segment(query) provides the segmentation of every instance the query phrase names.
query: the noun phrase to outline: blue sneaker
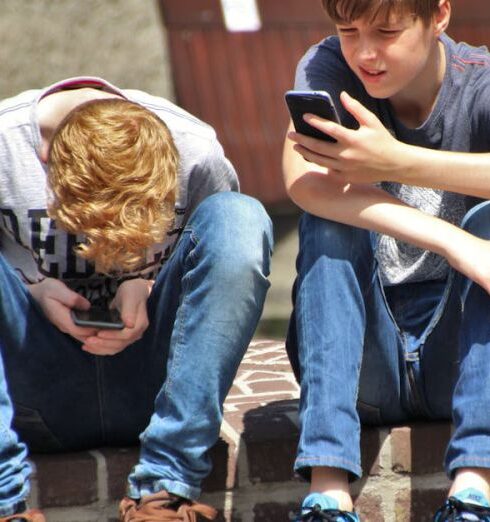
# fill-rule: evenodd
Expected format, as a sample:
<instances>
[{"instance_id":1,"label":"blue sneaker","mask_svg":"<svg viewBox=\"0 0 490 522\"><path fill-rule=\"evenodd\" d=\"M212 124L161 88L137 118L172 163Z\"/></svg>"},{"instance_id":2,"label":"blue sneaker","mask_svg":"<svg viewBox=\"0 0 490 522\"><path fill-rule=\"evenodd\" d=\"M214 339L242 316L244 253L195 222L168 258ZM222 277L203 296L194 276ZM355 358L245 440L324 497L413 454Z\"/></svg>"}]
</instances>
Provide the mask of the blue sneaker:
<instances>
[{"instance_id":1,"label":"blue sneaker","mask_svg":"<svg viewBox=\"0 0 490 522\"><path fill-rule=\"evenodd\" d=\"M300 514L295 520L295 522L360 522L357 514L353 512L340 511L338 502L336 500L329 496L318 493L311 493L303 501Z\"/></svg>"},{"instance_id":2,"label":"blue sneaker","mask_svg":"<svg viewBox=\"0 0 490 522\"><path fill-rule=\"evenodd\" d=\"M460 492L453 496L449 497L445 503L434 516L433 522L490 522L490 504L484 495L479 491L473 488L469 488Z\"/></svg>"}]
</instances>

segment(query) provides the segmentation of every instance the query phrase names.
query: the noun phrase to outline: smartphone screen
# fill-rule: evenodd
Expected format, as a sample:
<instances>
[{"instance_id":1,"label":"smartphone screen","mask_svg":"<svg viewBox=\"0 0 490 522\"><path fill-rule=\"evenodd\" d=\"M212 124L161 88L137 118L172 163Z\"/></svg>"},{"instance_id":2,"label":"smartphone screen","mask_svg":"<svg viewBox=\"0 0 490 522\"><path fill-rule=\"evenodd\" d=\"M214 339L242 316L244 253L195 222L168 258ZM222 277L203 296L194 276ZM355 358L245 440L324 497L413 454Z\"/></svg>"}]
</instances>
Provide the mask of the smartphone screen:
<instances>
[{"instance_id":1,"label":"smartphone screen","mask_svg":"<svg viewBox=\"0 0 490 522\"><path fill-rule=\"evenodd\" d=\"M103 329L124 329L124 324L120 317L119 311L116 309L111 309L92 307L88 310L82 310L72 309L71 313L74 323L79 326L87 327L91 327Z\"/></svg>"},{"instance_id":2,"label":"smartphone screen","mask_svg":"<svg viewBox=\"0 0 490 522\"><path fill-rule=\"evenodd\" d=\"M334 121L340 123L337 112L330 96L326 91L286 91L285 98L296 132L319 139L333 142L337 141L304 121L303 116L306 112L317 115L322 118Z\"/></svg>"}]
</instances>

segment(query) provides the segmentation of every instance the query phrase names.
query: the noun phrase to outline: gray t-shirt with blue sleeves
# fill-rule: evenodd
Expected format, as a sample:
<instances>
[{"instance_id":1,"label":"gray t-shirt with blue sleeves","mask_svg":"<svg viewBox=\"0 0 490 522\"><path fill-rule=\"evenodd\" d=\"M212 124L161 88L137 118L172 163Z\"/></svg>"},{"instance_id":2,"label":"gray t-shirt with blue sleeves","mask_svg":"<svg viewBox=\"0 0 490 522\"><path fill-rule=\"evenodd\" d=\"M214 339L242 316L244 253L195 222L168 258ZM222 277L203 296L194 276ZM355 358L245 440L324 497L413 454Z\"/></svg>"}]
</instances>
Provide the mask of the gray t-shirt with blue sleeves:
<instances>
[{"instance_id":1,"label":"gray t-shirt with blue sleeves","mask_svg":"<svg viewBox=\"0 0 490 522\"><path fill-rule=\"evenodd\" d=\"M358 124L342 107L339 100L340 93L345 90L375 114L397 139L405 143L438 150L465 152L490 152L490 55L486 47L473 47L465 43L457 43L444 33L441 37L445 49L447 66L442 85L433 111L421 126L414 129L408 128L399 121L393 111L389 100L371 98L342 56L338 37L331 36L311 47L298 64L294 88L305 90L326 90L332 95L343 124L350 128L357 128ZM379 235L376 253L383 282L387 285L432 280L442 280L447 276L449 265L443 257L385 235ZM459 226L464 215L478 200L474 198L450 192L386 182L381 184L382 188L409 205Z\"/></svg>"},{"instance_id":2,"label":"gray t-shirt with blue sleeves","mask_svg":"<svg viewBox=\"0 0 490 522\"><path fill-rule=\"evenodd\" d=\"M100 78L84 77L65 80L45 89L27 91L0 102L0 251L25 283L35 283L47 277L57 278L92 301L111 298L121 280L134 277L154 278L171 253L175 244L193 211L205 197L220 191L239 191L237 175L231 163L227 160L212 128L169 101L137 90L121 90ZM41 139L37 116L38 100L51 93L66 88L91 87L118 94L149 109L161 118L169 128L179 153L178 192L173 226L162 243L154 245L146 254L146 261L136 270L116 278L95 273L93 266L74 254L73 247L83 238L71 235L56 227L56 223L47 216L48 187L46 181L46 168L39 158Z\"/></svg>"}]
</instances>

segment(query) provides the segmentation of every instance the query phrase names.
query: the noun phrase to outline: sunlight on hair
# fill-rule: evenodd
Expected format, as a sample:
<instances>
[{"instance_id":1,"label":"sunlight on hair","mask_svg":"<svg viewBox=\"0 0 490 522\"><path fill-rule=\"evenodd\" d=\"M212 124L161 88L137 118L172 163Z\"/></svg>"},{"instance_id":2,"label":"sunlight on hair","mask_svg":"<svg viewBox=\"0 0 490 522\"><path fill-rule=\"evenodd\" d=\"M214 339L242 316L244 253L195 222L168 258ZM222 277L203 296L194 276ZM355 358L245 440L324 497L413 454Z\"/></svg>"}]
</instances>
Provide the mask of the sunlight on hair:
<instances>
[{"instance_id":1,"label":"sunlight on hair","mask_svg":"<svg viewBox=\"0 0 490 522\"><path fill-rule=\"evenodd\" d=\"M58 129L52 141L48 158L48 183L53 196L48 211L62 229L73 234L83 234L87 241L77 247L76 253L96 266L97 271L105 273L135 269L143 261L147 247L163 240L173 221L177 187L178 153L167 126L152 112L137 104L122 99L105 99L91 101L81 105L71 112Z\"/></svg>"},{"instance_id":2,"label":"sunlight on hair","mask_svg":"<svg viewBox=\"0 0 490 522\"><path fill-rule=\"evenodd\" d=\"M403 13L409 13L413 15L417 18L421 18L427 24L437 11L439 6L439 0L322 0L323 6L329 17L336 23L349 23L353 21L366 16L371 20L383 17L387 19L392 15L399 15Z\"/></svg>"}]
</instances>

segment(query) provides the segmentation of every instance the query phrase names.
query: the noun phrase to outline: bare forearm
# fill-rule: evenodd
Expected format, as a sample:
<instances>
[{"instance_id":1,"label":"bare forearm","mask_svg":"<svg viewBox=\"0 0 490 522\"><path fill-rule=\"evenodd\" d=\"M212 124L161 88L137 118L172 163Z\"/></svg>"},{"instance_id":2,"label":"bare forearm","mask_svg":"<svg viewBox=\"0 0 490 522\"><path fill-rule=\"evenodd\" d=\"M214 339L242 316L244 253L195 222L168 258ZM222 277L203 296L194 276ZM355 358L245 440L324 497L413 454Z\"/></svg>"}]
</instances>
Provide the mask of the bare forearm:
<instances>
[{"instance_id":1,"label":"bare forearm","mask_svg":"<svg viewBox=\"0 0 490 522\"><path fill-rule=\"evenodd\" d=\"M303 210L323 218L389 235L395 238L432 251L447 257L447 245L466 233L459 228L407 205L378 188L368 185L346 185L336 176L310 171L289 186L289 195Z\"/></svg>"},{"instance_id":2,"label":"bare forearm","mask_svg":"<svg viewBox=\"0 0 490 522\"><path fill-rule=\"evenodd\" d=\"M389 176L388 181L394 181L405 184L443 190L470 195L490 200L490 153L464 153L434 150L402 144L397 153L397 164Z\"/></svg>"},{"instance_id":3,"label":"bare forearm","mask_svg":"<svg viewBox=\"0 0 490 522\"><path fill-rule=\"evenodd\" d=\"M448 224L408 206L384 191L372 185L351 184L346 183L342 175L332 173L304 160L293 148L291 143L286 139L283 156L283 171L287 190L290 197L300 208L314 215L327 219L389 235L396 238L442 254L442 248L439 242L441 237L441 232L432 234L430 230L444 228L455 228Z\"/></svg>"}]
</instances>

